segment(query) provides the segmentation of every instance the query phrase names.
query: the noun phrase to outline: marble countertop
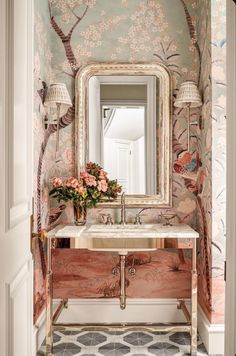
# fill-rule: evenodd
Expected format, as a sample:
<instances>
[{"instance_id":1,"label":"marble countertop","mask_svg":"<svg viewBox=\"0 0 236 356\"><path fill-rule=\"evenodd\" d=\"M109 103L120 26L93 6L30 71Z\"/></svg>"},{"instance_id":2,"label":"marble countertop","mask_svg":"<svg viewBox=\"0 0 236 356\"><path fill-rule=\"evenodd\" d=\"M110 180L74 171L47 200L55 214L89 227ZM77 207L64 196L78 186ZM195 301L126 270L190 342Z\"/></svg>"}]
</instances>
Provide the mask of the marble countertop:
<instances>
[{"instance_id":1,"label":"marble countertop","mask_svg":"<svg viewBox=\"0 0 236 356\"><path fill-rule=\"evenodd\" d=\"M189 225L180 223L181 224L175 224L171 226L166 226L162 224L125 225L123 231L122 227L116 231L115 230L117 225L104 225L100 224L100 229L98 230L92 228L99 226L89 224L84 226L66 225L59 225L53 229L48 232L48 238L70 238L74 239L81 238L104 238L115 239L119 238L132 239L132 238L139 239L137 238L144 239L144 238L151 239L173 238L190 239L195 239L199 237L199 234L192 228Z\"/></svg>"}]
</instances>

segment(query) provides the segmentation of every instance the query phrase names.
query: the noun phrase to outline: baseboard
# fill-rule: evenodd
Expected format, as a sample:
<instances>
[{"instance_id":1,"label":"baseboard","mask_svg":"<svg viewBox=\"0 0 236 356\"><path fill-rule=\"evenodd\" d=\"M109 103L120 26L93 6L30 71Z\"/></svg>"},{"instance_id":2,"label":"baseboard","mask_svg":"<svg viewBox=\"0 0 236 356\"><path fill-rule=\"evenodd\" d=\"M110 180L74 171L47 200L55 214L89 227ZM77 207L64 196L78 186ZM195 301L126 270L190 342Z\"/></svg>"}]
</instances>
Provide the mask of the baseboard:
<instances>
[{"instance_id":1,"label":"baseboard","mask_svg":"<svg viewBox=\"0 0 236 356\"><path fill-rule=\"evenodd\" d=\"M182 311L177 309L176 299L127 299L127 306L125 310L120 310L119 299L70 299L68 305L68 309L64 310L58 321L63 323L72 323L78 321L81 323L111 323L134 322L144 322L157 323L165 321L166 322L181 322L185 321ZM190 303L187 300L187 305Z\"/></svg>"},{"instance_id":2,"label":"baseboard","mask_svg":"<svg viewBox=\"0 0 236 356\"><path fill-rule=\"evenodd\" d=\"M199 305L198 308L198 330L201 338L206 348L209 355L224 355L224 333L225 329L223 324L211 324L205 315L203 311Z\"/></svg>"},{"instance_id":3,"label":"baseboard","mask_svg":"<svg viewBox=\"0 0 236 356\"><path fill-rule=\"evenodd\" d=\"M63 311L58 321L66 323L72 323L76 322L83 323L111 323L134 322L148 322L153 323L164 322L181 322L185 321L182 311L176 308L176 299L127 299L127 307L124 311L119 308L119 299L70 299L68 303L68 308ZM198 306L198 329L200 335L209 355L224 355L224 325L211 325L201 308ZM33 356L36 356L37 351L40 347L45 337L46 331L46 313L44 311L39 318L34 328L34 352ZM186 303L189 308L190 302L191 301L187 300ZM55 300L55 306L59 303Z\"/></svg>"},{"instance_id":4,"label":"baseboard","mask_svg":"<svg viewBox=\"0 0 236 356\"><path fill-rule=\"evenodd\" d=\"M184 322L185 320L182 311L176 308L176 299L127 299L127 308L121 311L118 299L70 299L68 303L68 309L65 308L57 322L72 323L76 322L83 323L114 323L131 322L156 323L165 321L166 322ZM41 345L46 335L46 314L44 310L34 327L34 333L33 337L34 343L33 348L34 352L32 356L36 356L37 352ZM186 300L187 307L189 307L190 300ZM56 308L58 301L54 300Z\"/></svg>"}]
</instances>

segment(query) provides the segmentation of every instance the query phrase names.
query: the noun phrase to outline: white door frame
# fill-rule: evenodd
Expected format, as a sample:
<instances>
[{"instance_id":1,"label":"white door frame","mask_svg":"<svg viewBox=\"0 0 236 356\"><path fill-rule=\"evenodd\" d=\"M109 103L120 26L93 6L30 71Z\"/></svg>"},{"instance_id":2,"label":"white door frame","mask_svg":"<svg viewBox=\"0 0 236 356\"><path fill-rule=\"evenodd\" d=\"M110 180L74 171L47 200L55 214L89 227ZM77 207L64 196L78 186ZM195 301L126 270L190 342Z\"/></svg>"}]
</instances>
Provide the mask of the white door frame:
<instances>
[{"instance_id":1,"label":"white door frame","mask_svg":"<svg viewBox=\"0 0 236 356\"><path fill-rule=\"evenodd\" d=\"M227 0L227 208L226 220L227 224L226 255L227 266L226 281L225 323L225 356L234 356L236 353L236 275L236 98L236 17L236 4L231 0Z\"/></svg>"},{"instance_id":2,"label":"white door frame","mask_svg":"<svg viewBox=\"0 0 236 356\"><path fill-rule=\"evenodd\" d=\"M32 107L33 97L33 0L0 0L0 130L0 272L0 354L6 356L33 356L33 264L30 246L30 222L32 191L32 135L33 111Z\"/></svg>"}]
</instances>

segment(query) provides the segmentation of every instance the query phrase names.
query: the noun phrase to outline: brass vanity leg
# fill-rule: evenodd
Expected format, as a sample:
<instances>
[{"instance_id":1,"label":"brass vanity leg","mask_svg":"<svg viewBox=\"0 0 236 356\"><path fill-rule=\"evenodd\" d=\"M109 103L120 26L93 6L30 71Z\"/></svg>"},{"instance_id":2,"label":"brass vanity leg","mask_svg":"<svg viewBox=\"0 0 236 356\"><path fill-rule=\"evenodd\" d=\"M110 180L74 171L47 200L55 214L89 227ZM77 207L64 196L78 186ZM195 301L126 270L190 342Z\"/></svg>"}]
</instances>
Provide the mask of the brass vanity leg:
<instances>
[{"instance_id":1,"label":"brass vanity leg","mask_svg":"<svg viewBox=\"0 0 236 356\"><path fill-rule=\"evenodd\" d=\"M52 275L51 254L51 246L52 248L51 238L47 238L47 267L46 288L46 356L52 356L53 354L53 340L52 321L53 314L52 301Z\"/></svg>"},{"instance_id":2,"label":"brass vanity leg","mask_svg":"<svg viewBox=\"0 0 236 356\"><path fill-rule=\"evenodd\" d=\"M120 255L120 307L123 311L126 307L126 279L125 272L126 256L124 255Z\"/></svg>"},{"instance_id":3,"label":"brass vanity leg","mask_svg":"<svg viewBox=\"0 0 236 356\"><path fill-rule=\"evenodd\" d=\"M196 241L194 238L193 242L192 257L192 261L191 282L191 300L192 304L191 309L191 356L196 356L197 354L197 280L196 259Z\"/></svg>"}]
</instances>

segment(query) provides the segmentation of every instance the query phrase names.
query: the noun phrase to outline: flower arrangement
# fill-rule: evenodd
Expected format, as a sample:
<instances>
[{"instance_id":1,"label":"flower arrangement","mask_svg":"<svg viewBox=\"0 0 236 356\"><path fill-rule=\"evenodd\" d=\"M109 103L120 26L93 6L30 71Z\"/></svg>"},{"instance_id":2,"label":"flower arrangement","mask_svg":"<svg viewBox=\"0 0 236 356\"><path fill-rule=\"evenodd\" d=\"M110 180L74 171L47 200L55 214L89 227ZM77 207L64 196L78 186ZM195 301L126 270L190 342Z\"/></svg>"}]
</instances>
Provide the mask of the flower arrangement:
<instances>
[{"instance_id":1,"label":"flower arrangement","mask_svg":"<svg viewBox=\"0 0 236 356\"><path fill-rule=\"evenodd\" d=\"M92 208L96 207L97 203L103 201L116 199L118 195L122 190L122 188L117 182L117 180L109 180L107 174L102 167L95 163L91 162L86 164L86 171L81 172L79 178L69 177L63 181L60 177L54 177L52 181L53 187L49 194L49 195L58 200L58 202L63 201L67 202L70 201L73 203L74 207L79 209L81 213L81 211L87 208Z\"/></svg>"}]
</instances>

